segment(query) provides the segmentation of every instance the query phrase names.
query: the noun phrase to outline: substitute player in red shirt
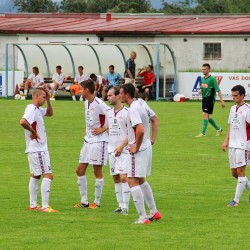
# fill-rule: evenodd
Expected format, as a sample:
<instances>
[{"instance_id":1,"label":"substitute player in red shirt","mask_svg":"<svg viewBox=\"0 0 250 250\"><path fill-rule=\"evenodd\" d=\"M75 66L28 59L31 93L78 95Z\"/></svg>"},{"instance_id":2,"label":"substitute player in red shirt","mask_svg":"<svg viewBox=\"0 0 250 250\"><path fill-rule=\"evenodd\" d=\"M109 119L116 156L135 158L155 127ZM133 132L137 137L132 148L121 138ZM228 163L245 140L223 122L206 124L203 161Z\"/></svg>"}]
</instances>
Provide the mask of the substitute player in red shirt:
<instances>
[{"instance_id":1,"label":"substitute player in red shirt","mask_svg":"<svg viewBox=\"0 0 250 250\"><path fill-rule=\"evenodd\" d=\"M150 93L152 90L153 84L155 83L156 79L155 74L153 72L153 67L152 65L148 65L145 69L139 72L137 76L144 77L143 81L143 85L139 86L137 86L136 93L138 96L138 93L145 93L145 101L148 101Z\"/></svg>"}]
</instances>

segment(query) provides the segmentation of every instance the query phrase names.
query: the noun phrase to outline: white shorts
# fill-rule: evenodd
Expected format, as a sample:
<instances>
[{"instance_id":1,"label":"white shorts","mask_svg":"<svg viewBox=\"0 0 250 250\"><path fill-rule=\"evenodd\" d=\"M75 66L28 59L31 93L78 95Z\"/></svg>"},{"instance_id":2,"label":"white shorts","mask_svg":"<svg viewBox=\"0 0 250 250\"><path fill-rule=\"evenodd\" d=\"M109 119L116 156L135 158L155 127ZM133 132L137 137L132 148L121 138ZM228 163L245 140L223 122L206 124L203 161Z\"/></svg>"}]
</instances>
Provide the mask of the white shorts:
<instances>
[{"instance_id":1,"label":"white shorts","mask_svg":"<svg viewBox=\"0 0 250 250\"><path fill-rule=\"evenodd\" d=\"M128 170L127 155L128 154L123 153L119 156L115 156L115 153L109 153L109 158L110 174L112 175L123 174L127 174Z\"/></svg>"},{"instance_id":2,"label":"white shorts","mask_svg":"<svg viewBox=\"0 0 250 250\"><path fill-rule=\"evenodd\" d=\"M108 143L106 142L88 143L85 141L81 150L80 153L79 163L86 163L94 165L102 165L102 166L107 164L108 150Z\"/></svg>"},{"instance_id":3,"label":"white shorts","mask_svg":"<svg viewBox=\"0 0 250 250\"><path fill-rule=\"evenodd\" d=\"M55 84L54 83L50 83L49 85L52 90L54 90L55 86Z\"/></svg>"},{"instance_id":4,"label":"white shorts","mask_svg":"<svg viewBox=\"0 0 250 250\"><path fill-rule=\"evenodd\" d=\"M48 151L44 152L30 153L28 153L28 157L30 172L32 174L34 174L34 176L38 176L43 174L52 173L52 169L50 165L50 156Z\"/></svg>"},{"instance_id":5,"label":"white shorts","mask_svg":"<svg viewBox=\"0 0 250 250\"><path fill-rule=\"evenodd\" d=\"M128 154L128 158L127 156L128 162L128 177L140 177L142 178L150 175L151 174L152 156L152 146L149 147L143 151L140 151L135 154Z\"/></svg>"},{"instance_id":6,"label":"white shorts","mask_svg":"<svg viewBox=\"0 0 250 250\"><path fill-rule=\"evenodd\" d=\"M125 81L124 84L133 83L131 84L135 85L131 78L124 78Z\"/></svg>"},{"instance_id":7,"label":"white shorts","mask_svg":"<svg viewBox=\"0 0 250 250\"><path fill-rule=\"evenodd\" d=\"M229 148L228 152L229 156L229 160L230 168L236 168L244 166L248 165L247 164L247 151L243 149Z\"/></svg>"}]
</instances>

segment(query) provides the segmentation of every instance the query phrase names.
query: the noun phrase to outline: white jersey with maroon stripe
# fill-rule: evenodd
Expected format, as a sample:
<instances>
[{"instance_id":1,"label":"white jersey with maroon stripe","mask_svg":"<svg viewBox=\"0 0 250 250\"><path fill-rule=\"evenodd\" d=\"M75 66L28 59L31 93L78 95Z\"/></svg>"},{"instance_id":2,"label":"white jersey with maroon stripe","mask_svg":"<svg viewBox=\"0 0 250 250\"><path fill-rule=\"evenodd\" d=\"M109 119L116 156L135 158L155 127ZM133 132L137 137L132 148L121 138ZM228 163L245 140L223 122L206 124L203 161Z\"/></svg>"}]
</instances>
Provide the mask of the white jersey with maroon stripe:
<instances>
[{"instance_id":1,"label":"white jersey with maroon stripe","mask_svg":"<svg viewBox=\"0 0 250 250\"><path fill-rule=\"evenodd\" d=\"M84 138L85 141L89 143L102 142L108 142L108 135L106 131L98 135L94 135L92 132L93 129L103 127L105 123L105 119L107 111L110 108L105 104L106 103L97 97L96 96L92 102L89 102L87 99L85 102L85 109L86 129L86 134Z\"/></svg>"},{"instance_id":2,"label":"white jersey with maroon stripe","mask_svg":"<svg viewBox=\"0 0 250 250\"><path fill-rule=\"evenodd\" d=\"M37 133L40 138L38 139L31 140L30 136L31 132L25 129L26 150L25 153L43 152L48 151L47 141L47 137L43 118L48 110L45 108L38 108L34 105L33 104L29 104L26 108L24 114L22 118L23 118L28 121L28 122Z\"/></svg>"},{"instance_id":3,"label":"white jersey with maroon stripe","mask_svg":"<svg viewBox=\"0 0 250 250\"><path fill-rule=\"evenodd\" d=\"M108 110L107 112L106 123L107 121L107 126L109 129L109 138L108 151L109 153L113 153L116 148L124 142L127 138L128 134L127 123L127 119L128 109L124 106L122 109L117 112L115 112L114 108ZM128 153L128 151L127 146L123 148L123 153Z\"/></svg>"},{"instance_id":4,"label":"white jersey with maroon stripe","mask_svg":"<svg viewBox=\"0 0 250 250\"><path fill-rule=\"evenodd\" d=\"M250 106L246 103L239 107L237 107L237 105L232 106L230 112L228 120L228 123L230 126L229 148L236 148L241 149L250 150L250 120Z\"/></svg>"},{"instance_id":5,"label":"white jersey with maroon stripe","mask_svg":"<svg viewBox=\"0 0 250 250\"><path fill-rule=\"evenodd\" d=\"M150 108L144 100L140 99L135 99L130 105L130 107L128 111L127 121L128 129L128 135L129 145L135 144L136 142L135 128L137 124L142 124L144 128L144 135L142 143L140 147L139 151L145 150L147 147L151 146L150 132L150 128L151 118L155 115L154 111Z\"/></svg>"}]
</instances>

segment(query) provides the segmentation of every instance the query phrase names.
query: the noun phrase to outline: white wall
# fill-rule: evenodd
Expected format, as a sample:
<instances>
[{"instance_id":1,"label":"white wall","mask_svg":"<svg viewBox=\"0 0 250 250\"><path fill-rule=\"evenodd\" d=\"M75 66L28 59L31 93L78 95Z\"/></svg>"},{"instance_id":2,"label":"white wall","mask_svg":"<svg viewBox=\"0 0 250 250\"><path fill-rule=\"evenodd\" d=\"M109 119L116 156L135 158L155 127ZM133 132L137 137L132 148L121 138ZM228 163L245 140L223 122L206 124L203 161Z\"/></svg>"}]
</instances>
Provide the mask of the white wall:
<instances>
[{"instance_id":1,"label":"white wall","mask_svg":"<svg viewBox=\"0 0 250 250\"><path fill-rule=\"evenodd\" d=\"M240 36L234 35L226 36L216 35L204 36L196 35L190 36L168 36L156 37L155 41L166 43L171 47L175 54L177 61L177 67L178 71L186 70L191 69L199 69L203 63L207 62L211 65L212 69L223 70L238 70L247 69L250 64L249 53L250 55L250 36ZM214 60L203 60L203 43L210 43L210 42L214 43L221 42L222 50L222 59ZM247 41L243 40L248 37ZM188 39L184 42L184 38Z\"/></svg>"}]
</instances>

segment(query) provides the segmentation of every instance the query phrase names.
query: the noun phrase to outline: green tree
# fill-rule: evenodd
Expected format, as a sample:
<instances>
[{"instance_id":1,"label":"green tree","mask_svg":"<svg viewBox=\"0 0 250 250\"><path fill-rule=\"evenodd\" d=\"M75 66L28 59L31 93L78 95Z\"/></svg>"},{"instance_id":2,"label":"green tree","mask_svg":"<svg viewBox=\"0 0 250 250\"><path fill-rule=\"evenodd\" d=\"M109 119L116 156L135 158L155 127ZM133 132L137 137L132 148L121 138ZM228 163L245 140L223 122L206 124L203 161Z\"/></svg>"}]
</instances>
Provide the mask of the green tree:
<instances>
[{"instance_id":1,"label":"green tree","mask_svg":"<svg viewBox=\"0 0 250 250\"><path fill-rule=\"evenodd\" d=\"M249 13L250 9L249 0L184 0L176 1L172 3L168 3L163 0L162 1L162 7L159 12L162 12L172 14L204 14L215 13L213 14L220 13L218 14L227 13Z\"/></svg>"},{"instance_id":2,"label":"green tree","mask_svg":"<svg viewBox=\"0 0 250 250\"><path fill-rule=\"evenodd\" d=\"M60 8L63 11L61 12L76 13L82 13L86 12L87 8L87 4L85 0L62 0Z\"/></svg>"},{"instance_id":3,"label":"green tree","mask_svg":"<svg viewBox=\"0 0 250 250\"><path fill-rule=\"evenodd\" d=\"M66 12L76 12L101 13L105 13L108 11L119 13L140 13L149 12L152 10L150 0L133 0L131 1L121 0L71 0L62 0L61 5L61 11Z\"/></svg>"},{"instance_id":4,"label":"green tree","mask_svg":"<svg viewBox=\"0 0 250 250\"><path fill-rule=\"evenodd\" d=\"M38 13L40 12L45 13L52 12L56 12L58 11L58 7L56 3L55 3L51 0L14 0L14 6L18 8L18 12L29 12Z\"/></svg>"},{"instance_id":5,"label":"green tree","mask_svg":"<svg viewBox=\"0 0 250 250\"><path fill-rule=\"evenodd\" d=\"M124 1L119 1L119 3L111 9L111 12L122 13L142 13L151 12L152 9L151 4L149 0L139 0L129 1L129 2L122 0Z\"/></svg>"}]
</instances>

